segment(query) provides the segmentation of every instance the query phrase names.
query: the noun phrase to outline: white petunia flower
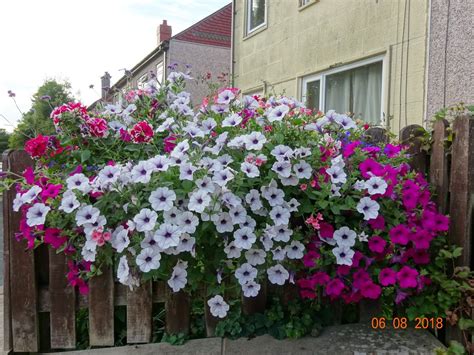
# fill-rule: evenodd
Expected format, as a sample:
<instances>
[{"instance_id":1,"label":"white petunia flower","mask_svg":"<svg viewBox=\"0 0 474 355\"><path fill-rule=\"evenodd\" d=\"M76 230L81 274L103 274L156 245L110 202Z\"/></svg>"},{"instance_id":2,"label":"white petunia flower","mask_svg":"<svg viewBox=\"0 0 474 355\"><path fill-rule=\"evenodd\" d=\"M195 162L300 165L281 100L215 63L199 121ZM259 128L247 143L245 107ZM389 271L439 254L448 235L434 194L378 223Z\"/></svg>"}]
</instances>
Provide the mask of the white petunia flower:
<instances>
[{"instance_id":1,"label":"white petunia flower","mask_svg":"<svg viewBox=\"0 0 474 355\"><path fill-rule=\"evenodd\" d=\"M281 121L286 115L289 111L289 107L286 105L280 105L276 107L267 111L267 117L270 122Z\"/></svg>"},{"instance_id":2,"label":"white petunia flower","mask_svg":"<svg viewBox=\"0 0 474 355\"><path fill-rule=\"evenodd\" d=\"M254 165L248 162L245 162L241 163L241 171L245 173L246 176L250 178L254 178L260 176L260 172L257 166Z\"/></svg>"},{"instance_id":3,"label":"white petunia flower","mask_svg":"<svg viewBox=\"0 0 474 355\"><path fill-rule=\"evenodd\" d=\"M250 249L245 252L245 257L248 263L253 266L260 265L264 264L266 255L265 251L258 249Z\"/></svg>"},{"instance_id":4,"label":"white petunia flower","mask_svg":"<svg viewBox=\"0 0 474 355\"><path fill-rule=\"evenodd\" d=\"M68 190L78 190L84 194L89 192L91 190L90 183L89 179L83 174L82 173L78 173L71 176L66 179L66 182Z\"/></svg>"},{"instance_id":5,"label":"white petunia flower","mask_svg":"<svg viewBox=\"0 0 474 355\"><path fill-rule=\"evenodd\" d=\"M184 288L186 286L187 282L187 273L186 269L183 265L183 263L178 262L176 266L173 269L172 275L171 276L167 283L173 291L173 292L177 292Z\"/></svg>"},{"instance_id":6,"label":"white petunia flower","mask_svg":"<svg viewBox=\"0 0 474 355\"><path fill-rule=\"evenodd\" d=\"M365 181L361 180L357 180L353 185L353 188L358 191L360 191L366 188L366 186Z\"/></svg>"},{"instance_id":7,"label":"white petunia flower","mask_svg":"<svg viewBox=\"0 0 474 355\"><path fill-rule=\"evenodd\" d=\"M39 225L43 225L45 222L46 217L51 208L42 203L36 203L31 207L29 208L26 216L27 218L27 222L26 220L27 225L31 227L34 226Z\"/></svg>"},{"instance_id":8,"label":"white petunia flower","mask_svg":"<svg viewBox=\"0 0 474 355\"><path fill-rule=\"evenodd\" d=\"M312 169L310 165L306 162L302 160L301 161L293 166L293 169L296 175L299 179L310 179L312 175Z\"/></svg>"},{"instance_id":9,"label":"white petunia flower","mask_svg":"<svg viewBox=\"0 0 474 355\"><path fill-rule=\"evenodd\" d=\"M121 170L119 166L115 166L107 165L99 172L98 176L101 186L107 186L114 183L118 180L120 173Z\"/></svg>"},{"instance_id":10,"label":"white petunia flower","mask_svg":"<svg viewBox=\"0 0 474 355\"><path fill-rule=\"evenodd\" d=\"M127 248L130 243L130 240L128 236L128 230L123 227L124 226L118 226L113 232L111 238L111 244L114 249L116 249L117 252L121 253L123 252L125 248Z\"/></svg>"},{"instance_id":11,"label":"white petunia flower","mask_svg":"<svg viewBox=\"0 0 474 355\"><path fill-rule=\"evenodd\" d=\"M332 167L336 167L342 169L345 167L345 163L344 159L342 155L339 155L331 159L331 165Z\"/></svg>"},{"instance_id":12,"label":"white petunia flower","mask_svg":"<svg viewBox=\"0 0 474 355\"><path fill-rule=\"evenodd\" d=\"M250 229L255 229L256 225L256 221L251 217L247 215L244 222L239 224L240 229L241 228L246 227L252 228Z\"/></svg>"},{"instance_id":13,"label":"white petunia flower","mask_svg":"<svg viewBox=\"0 0 474 355\"><path fill-rule=\"evenodd\" d=\"M199 219L191 212L187 211L182 213L178 216L178 225L183 232L191 234L195 232L197 227L199 224Z\"/></svg>"},{"instance_id":14,"label":"white petunia flower","mask_svg":"<svg viewBox=\"0 0 474 355\"><path fill-rule=\"evenodd\" d=\"M130 275L130 271L127 259L125 255L120 258L119 263L117 270L117 277L120 283L125 284L126 284L127 281Z\"/></svg>"},{"instance_id":15,"label":"white petunia flower","mask_svg":"<svg viewBox=\"0 0 474 355\"><path fill-rule=\"evenodd\" d=\"M273 258L274 261L282 261L285 259L286 255L286 250L281 247L282 246L277 246L276 248L272 250Z\"/></svg>"},{"instance_id":16,"label":"white petunia flower","mask_svg":"<svg viewBox=\"0 0 474 355\"><path fill-rule=\"evenodd\" d=\"M288 205L287 208L288 208L290 212L294 212L298 211L298 206L299 208L300 204L295 198L293 198L286 204Z\"/></svg>"},{"instance_id":17,"label":"white petunia flower","mask_svg":"<svg viewBox=\"0 0 474 355\"><path fill-rule=\"evenodd\" d=\"M179 244L176 248L178 252L188 252L193 253L195 244L195 238L186 233L183 233L180 238L180 240Z\"/></svg>"},{"instance_id":18,"label":"white petunia flower","mask_svg":"<svg viewBox=\"0 0 474 355\"><path fill-rule=\"evenodd\" d=\"M33 186L21 196L21 199L23 203L30 203L38 196L41 191L42 193L42 188L36 185ZM19 209L15 210L18 211L18 210Z\"/></svg>"},{"instance_id":19,"label":"white petunia flower","mask_svg":"<svg viewBox=\"0 0 474 355\"><path fill-rule=\"evenodd\" d=\"M276 161L288 161L293 155L293 150L289 147L285 145L278 145L272 149L271 154L272 155L278 160Z\"/></svg>"},{"instance_id":20,"label":"white petunia flower","mask_svg":"<svg viewBox=\"0 0 474 355\"><path fill-rule=\"evenodd\" d=\"M341 187L342 186L338 186L334 184L331 184L331 197L340 197L341 195L340 191Z\"/></svg>"},{"instance_id":21,"label":"white petunia flower","mask_svg":"<svg viewBox=\"0 0 474 355\"><path fill-rule=\"evenodd\" d=\"M160 227L155 231L154 238L157 242L159 248L166 249L172 247L178 246L180 242L180 237L182 233L179 227L177 226L164 223L160 225Z\"/></svg>"},{"instance_id":22,"label":"white petunia flower","mask_svg":"<svg viewBox=\"0 0 474 355\"><path fill-rule=\"evenodd\" d=\"M291 175L287 178L279 176L282 185L285 186L297 186L299 182L299 178L298 177L294 175Z\"/></svg>"},{"instance_id":23,"label":"white petunia flower","mask_svg":"<svg viewBox=\"0 0 474 355\"><path fill-rule=\"evenodd\" d=\"M362 232L358 235L358 238L361 243L362 242L368 242L368 239L369 235L367 235L364 231Z\"/></svg>"},{"instance_id":24,"label":"white petunia flower","mask_svg":"<svg viewBox=\"0 0 474 355\"><path fill-rule=\"evenodd\" d=\"M63 195L63 197L61 201L61 204L58 209L63 211L68 214L72 212L80 206L80 202L78 201L76 196L72 191L68 190Z\"/></svg>"},{"instance_id":25,"label":"white petunia flower","mask_svg":"<svg viewBox=\"0 0 474 355\"><path fill-rule=\"evenodd\" d=\"M228 212L221 212L217 217L214 221L213 221L216 227L217 232L219 233L232 232L233 230L233 225L232 220Z\"/></svg>"},{"instance_id":26,"label":"white petunia flower","mask_svg":"<svg viewBox=\"0 0 474 355\"><path fill-rule=\"evenodd\" d=\"M207 119L202 121L201 124L201 128L204 133L207 134L214 130L214 129L217 125L216 121L212 118L207 118Z\"/></svg>"},{"instance_id":27,"label":"white petunia flower","mask_svg":"<svg viewBox=\"0 0 474 355\"><path fill-rule=\"evenodd\" d=\"M270 217L276 226L277 225L284 225L289 223L290 213L288 209L281 206L274 206L270 212Z\"/></svg>"},{"instance_id":28,"label":"white petunia flower","mask_svg":"<svg viewBox=\"0 0 474 355\"><path fill-rule=\"evenodd\" d=\"M174 207L173 206L170 210L166 211L163 212L163 216L164 220L165 223L177 225L178 223L178 217L181 212L178 208Z\"/></svg>"},{"instance_id":29,"label":"white petunia flower","mask_svg":"<svg viewBox=\"0 0 474 355\"><path fill-rule=\"evenodd\" d=\"M222 92L218 94L217 101L216 99L217 104L224 105L229 105L231 100L232 100L235 98L235 94L230 90L223 90Z\"/></svg>"},{"instance_id":30,"label":"white petunia flower","mask_svg":"<svg viewBox=\"0 0 474 355\"><path fill-rule=\"evenodd\" d=\"M153 230L155 226L157 219L158 216L156 212L147 208L143 208L133 219L136 227L136 230L140 232L149 231Z\"/></svg>"},{"instance_id":31,"label":"white petunia flower","mask_svg":"<svg viewBox=\"0 0 474 355\"><path fill-rule=\"evenodd\" d=\"M222 127L234 127L238 125L242 122L242 117L235 113L225 118L222 122Z\"/></svg>"},{"instance_id":32,"label":"white petunia flower","mask_svg":"<svg viewBox=\"0 0 474 355\"><path fill-rule=\"evenodd\" d=\"M352 266L353 261L352 260L353 257L355 253L354 250L350 249L350 247L346 246L337 246L339 247L335 247L332 251L335 256L336 256L336 263L339 265L343 265Z\"/></svg>"},{"instance_id":33,"label":"white petunia flower","mask_svg":"<svg viewBox=\"0 0 474 355\"><path fill-rule=\"evenodd\" d=\"M235 258L239 258L241 255L241 251L243 250L237 247L236 247L234 242L230 242L224 249L224 251L229 259Z\"/></svg>"},{"instance_id":34,"label":"white petunia flower","mask_svg":"<svg viewBox=\"0 0 474 355\"><path fill-rule=\"evenodd\" d=\"M261 288L261 285L252 280L243 285L242 286L242 290L245 298L246 297L256 297L258 294Z\"/></svg>"},{"instance_id":35,"label":"white petunia flower","mask_svg":"<svg viewBox=\"0 0 474 355\"><path fill-rule=\"evenodd\" d=\"M204 138L205 135L203 131L198 127L196 123L190 122L192 123L188 123L186 127L183 128L183 132L184 131L192 138Z\"/></svg>"},{"instance_id":36,"label":"white petunia flower","mask_svg":"<svg viewBox=\"0 0 474 355\"><path fill-rule=\"evenodd\" d=\"M156 130L156 132L164 132L170 130L174 123L175 123L175 119L172 117L168 117Z\"/></svg>"},{"instance_id":37,"label":"white petunia flower","mask_svg":"<svg viewBox=\"0 0 474 355\"><path fill-rule=\"evenodd\" d=\"M273 246L273 242L272 237L268 234L263 234L259 239L264 248L264 250L268 252Z\"/></svg>"},{"instance_id":38,"label":"white petunia flower","mask_svg":"<svg viewBox=\"0 0 474 355\"><path fill-rule=\"evenodd\" d=\"M190 163L185 163L180 165L180 174L179 179L182 180L188 180L193 181L193 175L197 168Z\"/></svg>"},{"instance_id":39,"label":"white petunia flower","mask_svg":"<svg viewBox=\"0 0 474 355\"><path fill-rule=\"evenodd\" d=\"M268 279L272 284L283 285L285 284L286 280L290 279L289 278L289 273L282 265L278 264L269 268L267 271Z\"/></svg>"},{"instance_id":40,"label":"white petunia flower","mask_svg":"<svg viewBox=\"0 0 474 355\"><path fill-rule=\"evenodd\" d=\"M347 176L343 169L337 166L333 166L326 170L326 173L330 176L331 180L332 183L336 184L340 183L344 184L347 180Z\"/></svg>"},{"instance_id":41,"label":"white petunia flower","mask_svg":"<svg viewBox=\"0 0 474 355\"><path fill-rule=\"evenodd\" d=\"M181 156L186 152L189 150L190 146L187 139L180 142L175 146L170 154L171 156L176 158Z\"/></svg>"},{"instance_id":42,"label":"white petunia flower","mask_svg":"<svg viewBox=\"0 0 474 355\"><path fill-rule=\"evenodd\" d=\"M234 174L231 172L229 168L225 168L225 169L218 171L215 172L212 179L213 182L222 187L226 185L228 182L234 178Z\"/></svg>"},{"instance_id":43,"label":"white petunia flower","mask_svg":"<svg viewBox=\"0 0 474 355\"><path fill-rule=\"evenodd\" d=\"M262 133L258 132L253 132L246 136L245 141L245 148L248 150L261 150L266 142L266 138Z\"/></svg>"},{"instance_id":44,"label":"white petunia flower","mask_svg":"<svg viewBox=\"0 0 474 355\"><path fill-rule=\"evenodd\" d=\"M207 301L208 307L209 305L210 312L214 317L223 318L225 318L230 307L224 300L221 295L217 295Z\"/></svg>"},{"instance_id":45,"label":"white petunia flower","mask_svg":"<svg viewBox=\"0 0 474 355\"><path fill-rule=\"evenodd\" d=\"M374 176L365 182L365 186L367 190L370 195L383 194L386 192L387 186L388 186L386 182L383 178L375 176Z\"/></svg>"},{"instance_id":46,"label":"white petunia flower","mask_svg":"<svg viewBox=\"0 0 474 355\"><path fill-rule=\"evenodd\" d=\"M199 190L197 191L192 193L189 200L188 207L189 210L194 211L198 213L202 213L207 206L209 206L210 202L211 202L211 198L207 192L203 190Z\"/></svg>"},{"instance_id":47,"label":"white petunia flower","mask_svg":"<svg viewBox=\"0 0 474 355\"><path fill-rule=\"evenodd\" d=\"M293 230L289 229L287 224L283 224L281 225L277 225L272 228L271 231L272 236L274 241L288 242L289 241L292 234L293 234Z\"/></svg>"},{"instance_id":48,"label":"white petunia flower","mask_svg":"<svg viewBox=\"0 0 474 355\"><path fill-rule=\"evenodd\" d=\"M297 241L292 241L290 245L285 246L286 255L289 259L293 259L298 260L302 258L303 258L305 249L303 244L301 242Z\"/></svg>"},{"instance_id":49,"label":"white petunia flower","mask_svg":"<svg viewBox=\"0 0 474 355\"><path fill-rule=\"evenodd\" d=\"M145 273L149 272L151 270L157 270L160 266L161 254L154 249L150 248L144 248L136 258L136 263L140 270Z\"/></svg>"},{"instance_id":50,"label":"white petunia flower","mask_svg":"<svg viewBox=\"0 0 474 355\"><path fill-rule=\"evenodd\" d=\"M294 150L294 154L296 157L303 158L309 157L311 154L311 149L306 147L300 147Z\"/></svg>"},{"instance_id":51,"label":"white petunia flower","mask_svg":"<svg viewBox=\"0 0 474 355\"><path fill-rule=\"evenodd\" d=\"M148 161L153 168L152 167L153 172L163 171L167 171L169 167L170 162L169 158L163 155L158 155L154 157L148 160Z\"/></svg>"},{"instance_id":52,"label":"white petunia flower","mask_svg":"<svg viewBox=\"0 0 474 355\"><path fill-rule=\"evenodd\" d=\"M284 201L284 191L275 187L271 186L269 187L262 187L262 195L268 202L272 207L279 206L283 205Z\"/></svg>"},{"instance_id":53,"label":"white petunia flower","mask_svg":"<svg viewBox=\"0 0 474 355\"><path fill-rule=\"evenodd\" d=\"M131 178L134 183L147 183L150 181L152 172L153 172L154 166L150 163L147 161L141 161L131 169Z\"/></svg>"},{"instance_id":54,"label":"white petunia flower","mask_svg":"<svg viewBox=\"0 0 474 355\"><path fill-rule=\"evenodd\" d=\"M78 210L75 217L76 221L76 225L79 226L90 223L95 223L100 215L100 211L96 208L90 205L86 205Z\"/></svg>"},{"instance_id":55,"label":"white petunia flower","mask_svg":"<svg viewBox=\"0 0 474 355\"><path fill-rule=\"evenodd\" d=\"M245 145L246 139L247 138L243 135L235 137L228 142L227 146L230 148L241 148Z\"/></svg>"},{"instance_id":56,"label":"white petunia flower","mask_svg":"<svg viewBox=\"0 0 474 355\"><path fill-rule=\"evenodd\" d=\"M337 114L335 118L335 121L341 125L345 130L356 128L357 128L357 126L355 122L348 116L343 114Z\"/></svg>"},{"instance_id":57,"label":"white petunia flower","mask_svg":"<svg viewBox=\"0 0 474 355\"><path fill-rule=\"evenodd\" d=\"M143 233L145 234L145 238L141 240L140 245L142 249L149 248L156 249L156 251L161 252L164 250L158 246L158 241L155 239L154 232L150 231Z\"/></svg>"},{"instance_id":58,"label":"white petunia flower","mask_svg":"<svg viewBox=\"0 0 474 355\"><path fill-rule=\"evenodd\" d=\"M253 231L253 230L248 227L243 227L245 228L241 228L234 232L235 245L240 248L246 250L250 249L255 242L256 240L256 236Z\"/></svg>"},{"instance_id":59,"label":"white petunia flower","mask_svg":"<svg viewBox=\"0 0 474 355\"><path fill-rule=\"evenodd\" d=\"M255 189L251 189L247 195L245 197L245 201L247 202L253 212L254 211L260 209L263 207L262 203L260 199L260 193Z\"/></svg>"},{"instance_id":60,"label":"white petunia flower","mask_svg":"<svg viewBox=\"0 0 474 355\"><path fill-rule=\"evenodd\" d=\"M253 281L257 276L257 269L254 267L249 263L245 263L235 270L235 277L236 277L240 285L244 285L246 283L250 281Z\"/></svg>"},{"instance_id":61,"label":"white petunia flower","mask_svg":"<svg viewBox=\"0 0 474 355\"><path fill-rule=\"evenodd\" d=\"M351 247L355 245L355 241L357 236L356 232L355 232L346 226L344 226L334 231L333 238L336 242L338 246L344 246Z\"/></svg>"},{"instance_id":62,"label":"white petunia flower","mask_svg":"<svg viewBox=\"0 0 474 355\"><path fill-rule=\"evenodd\" d=\"M368 197L363 197L359 202L357 205L357 211L363 214L364 216L364 220L369 220L377 218L379 213L380 205L375 201Z\"/></svg>"},{"instance_id":63,"label":"white petunia flower","mask_svg":"<svg viewBox=\"0 0 474 355\"><path fill-rule=\"evenodd\" d=\"M213 193L215 190L215 186L211 179L210 178L206 176L204 178L196 180L196 185L199 189L200 190L209 193Z\"/></svg>"},{"instance_id":64,"label":"white petunia flower","mask_svg":"<svg viewBox=\"0 0 474 355\"><path fill-rule=\"evenodd\" d=\"M287 161L276 161L272 166L272 170L276 172L280 177L284 177L286 178L290 177L291 173L291 163Z\"/></svg>"},{"instance_id":65,"label":"white petunia flower","mask_svg":"<svg viewBox=\"0 0 474 355\"><path fill-rule=\"evenodd\" d=\"M86 261L90 262L94 262L96 257L97 250L97 244L95 241L89 240L84 245L81 251L82 258Z\"/></svg>"},{"instance_id":66,"label":"white petunia flower","mask_svg":"<svg viewBox=\"0 0 474 355\"><path fill-rule=\"evenodd\" d=\"M156 211L166 211L170 210L173 206L173 204L176 199L176 195L174 191L166 187L160 187L151 193L148 200L150 203L152 208Z\"/></svg>"},{"instance_id":67,"label":"white petunia flower","mask_svg":"<svg viewBox=\"0 0 474 355\"><path fill-rule=\"evenodd\" d=\"M229 209L229 214L232 220L232 223L235 224L240 224L245 222L246 221L247 211L240 205L236 206L238 207L233 207Z\"/></svg>"}]
</instances>

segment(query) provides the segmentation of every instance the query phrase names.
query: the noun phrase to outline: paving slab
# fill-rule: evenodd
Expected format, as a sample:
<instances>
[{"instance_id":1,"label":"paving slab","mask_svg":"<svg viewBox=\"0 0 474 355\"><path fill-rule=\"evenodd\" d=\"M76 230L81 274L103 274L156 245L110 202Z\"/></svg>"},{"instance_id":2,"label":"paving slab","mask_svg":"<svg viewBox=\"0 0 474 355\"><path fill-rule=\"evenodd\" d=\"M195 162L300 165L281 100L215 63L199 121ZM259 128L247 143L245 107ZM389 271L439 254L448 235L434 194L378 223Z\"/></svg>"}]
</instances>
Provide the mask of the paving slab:
<instances>
[{"instance_id":1,"label":"paving slab","mask_svg":"<svg viewBox=\"0 0 474 355\"><path fill-rule=\"evenodd\" d=\"M256 354L260 355L267 354L303 355L314 354L335 354L340 355L351 354L433 354L436 348L444 348L443 344L436 339L432 334L425 330L417 330L413 329L401 330L390 329L380 330L374 330L367 324L359 323L326 327L318 337L308 337L296 340L278 340L268 335L255 338L250 340L244 339L231 340L225 339L223 345L223 353L227 355L248 354Z\"/></svg>"}]
</instances>

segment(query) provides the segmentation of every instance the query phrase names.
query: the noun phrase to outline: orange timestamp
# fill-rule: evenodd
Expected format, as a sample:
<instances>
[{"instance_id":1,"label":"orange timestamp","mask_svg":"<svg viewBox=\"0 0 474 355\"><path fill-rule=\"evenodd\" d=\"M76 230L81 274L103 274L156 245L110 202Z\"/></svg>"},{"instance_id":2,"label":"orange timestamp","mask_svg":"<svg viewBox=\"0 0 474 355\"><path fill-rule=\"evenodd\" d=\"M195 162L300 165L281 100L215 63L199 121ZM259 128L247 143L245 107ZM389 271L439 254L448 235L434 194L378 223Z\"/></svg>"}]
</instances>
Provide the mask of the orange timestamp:
<instances>
[{"instance_id":1,"label":"orange timestamp","mask_svg":"<svg viewBox=\"0 0 474 355\"><path fill-rule=\"evenodd\" d=\"M409 327L411 323L415 329L442 329L444 325L443 318L441 317L432 318L424 317L418 317L414 319L414 322L410 322L407 317L394 317L393 319L389 320L384 317L373 317L371 320L371 325L372 329L384 329L390 326L395 329L405 329Z\"/></svg>"}]
</instances>

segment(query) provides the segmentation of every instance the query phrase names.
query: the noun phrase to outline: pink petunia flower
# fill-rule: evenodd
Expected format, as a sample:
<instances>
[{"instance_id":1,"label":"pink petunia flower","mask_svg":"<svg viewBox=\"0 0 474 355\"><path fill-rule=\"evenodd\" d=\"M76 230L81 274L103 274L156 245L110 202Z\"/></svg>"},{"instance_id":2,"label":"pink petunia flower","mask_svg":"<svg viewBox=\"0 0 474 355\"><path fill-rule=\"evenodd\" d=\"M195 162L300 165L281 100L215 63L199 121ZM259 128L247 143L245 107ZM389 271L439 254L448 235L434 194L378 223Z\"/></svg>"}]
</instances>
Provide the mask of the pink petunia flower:
<instances>
[{"instance_id":1,"label":"pink petunia flower","mask_svg":"<svg viewBox=\"0 0 474 355\"><path fill-rule=\"evenodd\" d=\"M379 278L379 280L380 284L384 286L388 286L392 285L396 283L396 278L397 272L390 268L385 268L380 271Z\"/></svg>"},{"instance_id":2,"label":"pink petunia flower","mask_svg":"<svg viewBox=\"0 0 474 355\"><path fill-rule=\"evenodd\" d=\"M419 274L417 270L412 268L408 266L403 266L397 273L397 280L401 288L414 288L417 286L417 282L418 276Z\"/></svg>"},{"instance_id":3,"label":"pink petunia flower","mask_svg":"<svg viewBox=\"0 0 474 355\"><path fill-rule=\"evenodd\" d=\"M377 299L380 297L381 293L381 287L370 280L371 281L366 281L363 285L361 289L361 294L366 298L373 299Z\"/></svg>"},{"instance_id":4,"label":"pink petunia flower","mask_svg":"<svg viewBox=\"0 0 474 355\"><path fill-rule=\"evenodd\" d=\"M368 179L373 176L383 176L384 170L383 166L381 164L370 158L368 158L359 164L359 168L363 177L367 179Z\"/></svg>"},{"instance_id":5,"label":"pink petunia flower","mask_svg":"<svg viewBox=\"0 0 474 355\"><path fill-rule=\"evenodd\" d=\"M335 298L339 296L344 289L345 287L344 283L339 279L333 279L327 283L325 288L326 292L326 294L332 298Z\"/></svg>"},{"instance_id":6,"label":"pink petunia flower","mask_svg":"<svg viewBox=\"0 0 474 355\"><path fill-rule=\"evenodd\" d=\"M429 249L430 243L433 238L433 237L428 231L424 230L419 230L411 234L411 240L414 244L417 249L421 249L424 250Z\"/></svg>"},{"instance_id":7,"label":"pink petunia flower","mask_svg":"<svg viewBox=\"0 0 474 355\"><path fill-rule=\"evenodd\" d=\"M57 249L67 242L67 237L63 236L61 236L61 230L56 228L48 228L45 230L44 241L45 243L50 245L55 249Z\"/></svg>"},{"instance_id":8,"label":"pink petunia flower","mask_svg":"<svg viewBox=\"0 0 474 355\"><path fill-rule=\"evenodd\" d=\"M409 241L411 232L409 228L405 225L403 223L392 228L389 233L390 237L392 243L402 245L406 245Z\"/></svg>"},{"instance_id":9,"label":"pink petunia flower","mask_svg":"<svg viewBox=\"0 0 474 355\"><path fill-rule=\"evenodd\" d=\"M368 244L370 250L375 253L383 253L383 252L385 249L387 243L384 239L379 236L374 236L369 239Z\"/></svg>"}]
</instances>

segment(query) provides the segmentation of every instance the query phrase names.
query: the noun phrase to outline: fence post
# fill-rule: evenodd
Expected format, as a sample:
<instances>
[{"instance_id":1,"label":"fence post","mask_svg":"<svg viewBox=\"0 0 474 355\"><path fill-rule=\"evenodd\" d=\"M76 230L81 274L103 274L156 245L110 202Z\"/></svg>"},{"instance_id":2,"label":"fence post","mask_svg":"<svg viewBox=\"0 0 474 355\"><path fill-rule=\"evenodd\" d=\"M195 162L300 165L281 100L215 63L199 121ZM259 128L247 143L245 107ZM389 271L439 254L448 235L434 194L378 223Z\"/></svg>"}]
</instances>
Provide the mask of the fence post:
<instances>
[{"instance_id":1,"label":"fence post","mask_svg":"<svg viewBox=\"0 0 474 355\"><path fill-rule=\"evenodd\" d=\"M190 329L190 321L191 305L190 298L189 294L182 290L178 292L174 293L169 287L166 287L167 291L167 295L165 307L166 311L165 320L165 328L167 334L177 334L181 333L188 334Z\"/></svg>"},{"instance_id":2,"label":"fence post","mask_svg":"<svg viewBox=\"0 0 474 355\"><path fill-rule=\"evenodd\" d=\"M102 267L102 275L93 277L89 282L89 340L91 346L114 346L114 283L112 269L111 267Z\"/></svg>"},{"instance_id":3,"label":"fence post","mask_svg":"<svg viewBox=\"0 0 474 355\"><path fill-rule=\"evenodd\" d=\"M414 124L404 127L400 132L400 139L403 144L409 145L408 152L411 156L410 166L417 171L425 174L427 169L427 156L426 152L422 150L422 143L423 137L426 132L424 128L418 125Z\"/></svg>"},{"instance_id":4,"label":"fence post","mask_svg":"<svg viewBox=\"0 0 474 355\"><path fill-rule=\"evenodd\" d=\"M51 349L74 349L76 345L75 303L75 288L69 285L65 276L68 270L66 258L63 253L58 254L53 248L49 248L49 263L50 267L49 274L50 313L51 343Z\"/></svg>"},{"instance_id":5,"label":"fence post","mask_svg":"<svg viewBox=\"0 0 474 355\"><path fill-rule=\"evenodd\" d=\"M458 259L458 264L464 266L472 266L472 250L473 244L471 238L472 209L474 188L474 119L467 116L456 117L453 126L454 139L452 146L450 193L450 215L451 219L450 224L449 237L451 242L463 248L463 253L460 259Z\"/></svg>"},{"instance_id":6,"label":"fence post","mask_svg":"<svg viewBox=\"0 0 474 355\"><path fill-rule=\"evenodd\" d=\"M242 310L243 314L248 315L259 313L264 313L266 309L267 297L267 281L268 280L264 279L261 284L261 288L257 296L253 297L244 297L243 294L241 298L242 306Z\"/></svg>"},{"instance_id":7,"label":"fence post","mask_svg":"<svg viewBox=\"0 0 474 355\"><path fill-rule=\"evenodd\" d=\"M364 140L369 143L376 144L384 143L388 143L389 139L386 128L381 127L371 127L365 131L364 136Z\"/></svg>"},{"instance_id":8,"label":"fence post","mask_svg":"<svg viewBox=\"0 0 474 355\"><path fill-rule=\"evenodd\" d=\"M438 207L439 212L443 213L447 213L449 188L448 173L448 161L446 155L445 142L447 131L448 122L445 120L437 120L433 126L433 140L430 164L430 183L435 189L435 201Z\"/></svg>"},{"instance_id":9,"label":"fence post","mask_svg":"<svg viewBox=\"0 0 474 355\"><path fill-rule=\"evenodd\" d=\"M132 291L127 288L127 343L147 343L150 341L152 333L152 281L147 281Z\"/></svg>"},{"instance_id":10,"label":"fence post","mask_svg":"<svg viewBox=\"0 0 474 355\"><path fill-rule=\"evenodd\" d=\"M4 295L5 301L5 314L10 320L5 328L5 347L9 346L14 352L37 352L39 348L39 339L37 289L34 258L34 250L26 250L25 240L18 242L14 236L19 230L21 213L12 211L12 202L16 194L14 186L4 194L4 221L8 221L4 224L5 260L5 277L4 281L5 289ZM3 153L3 170L17 174L22 174L26 167L34 165L28 154L22 150L10 150ZM12 275L16 276L13 283Z\"/></svg>"}]
</instances>

